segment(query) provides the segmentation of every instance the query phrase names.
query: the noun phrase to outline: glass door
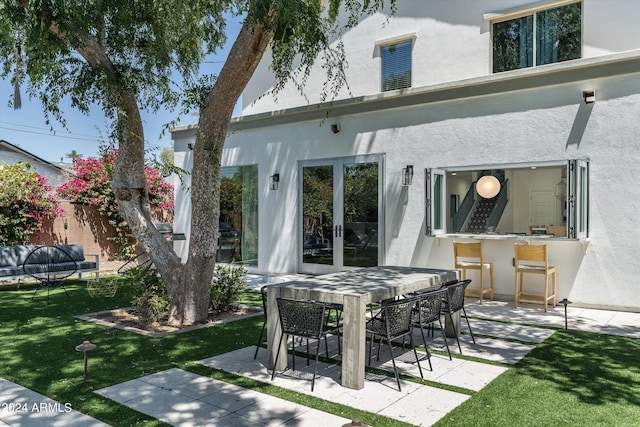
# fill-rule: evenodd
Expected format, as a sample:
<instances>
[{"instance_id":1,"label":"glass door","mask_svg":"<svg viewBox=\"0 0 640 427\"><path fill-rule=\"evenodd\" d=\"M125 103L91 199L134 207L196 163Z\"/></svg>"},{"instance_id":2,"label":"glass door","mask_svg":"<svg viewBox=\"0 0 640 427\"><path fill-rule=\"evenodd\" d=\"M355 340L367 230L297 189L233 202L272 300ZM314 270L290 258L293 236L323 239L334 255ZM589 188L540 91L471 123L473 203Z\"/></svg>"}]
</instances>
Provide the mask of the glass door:
<instances>
[{"instance_id":1,"label":"glass door","mask_svg":"<svg viewBox=\"0 0 640 427\"><path fill-rule=\"evenodd\" d=\"M363 157L303 162L300 167L301 185L301 236L300 272L319 274L343 270L347 268L373 266L381 264L383 224L381 220L382 204L382 156L367 156Z\"/></svg>"}]
</instances>

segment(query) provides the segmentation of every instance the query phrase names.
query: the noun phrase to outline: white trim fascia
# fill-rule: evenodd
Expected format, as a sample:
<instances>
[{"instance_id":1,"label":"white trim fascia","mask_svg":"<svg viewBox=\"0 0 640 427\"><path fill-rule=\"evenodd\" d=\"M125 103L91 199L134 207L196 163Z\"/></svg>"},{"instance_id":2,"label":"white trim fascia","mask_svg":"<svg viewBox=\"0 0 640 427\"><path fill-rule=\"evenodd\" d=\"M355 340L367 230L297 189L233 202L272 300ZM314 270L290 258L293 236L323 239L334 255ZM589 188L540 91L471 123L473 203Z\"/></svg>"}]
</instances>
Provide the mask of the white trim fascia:
<instances>
[{"instance_id":1,"label":"white trim fascia","mask_svg":"<svg viewBox=\"0 0 640 427\"><path fill-rule=\"evenodd\" d=\"M640 73L640 49L596 57L579 59L540 66L492 74L466 79L419 87L414 87L359 97L338 100L326 103L309 105L232 118L229 127L229 133L233 131L267 127L314 120L325 120L329 117L336 117L364 113L381 110L387 110L475 97L488 96L496 94L583 81L588 82L594 79ZM188 125L171 129L172 133L195 131L198 125ZM582 94L576 93L576 102L580 102ZM591 84L584 89L593 89Z\"/></svg>"},{"instance_id":2,"label":"white trim fascia","mask_svg":"<svg viewBox=\"0 0 640 427\"><path fill-rule=\"evenodd\" d=\"M376 40L374 43L377 47L390 45L405 41L411 40L415 40L417 37L417 33L414 32L406 34L400 35L388 38Z\"/></svg>"},{"instance_id":3,"label":"white trim fascia","mask_svg":"<svg viewBox=\"0 0 640 427\"><path fill-rule=\"evenodd\" d=\"M489 162L476 165L472 165L450 166L452 165L437 167L441 169L447 172L463 172L493 169L526 169L534 167L552 167L567 166L567 159L558 159L560 160L539 161L535 161L515 163L491 163ZM589 160L588 158L580 159L581 160Z\"/></svg>"},{"instance_id":4,"label":"white trim fascia","mask_svg":"<svg viewBox=\"0 0 640 427\"><path fill-rule=\"evenodd\" d=\"M545 0L537 2L494 12L491 12L483 14L483 21L500 21L514 18L519 16L528 15L540 10L550 9L568 4L581 2L581 0Z\"/></svg>"},{"instance_id":5,"label":"white trim fascia","mask_svg":"<svg viewBox=\"0 0 640 427\"><path fill-rule=\"evenodd\" d=\"M56 169L60 172L65 172L65 169L55 164L33 154L3 139L0 139L0 144L8 149L8 150L23 154L24 155L31 158L33 160Z\"/></svg>"}]
</instances>

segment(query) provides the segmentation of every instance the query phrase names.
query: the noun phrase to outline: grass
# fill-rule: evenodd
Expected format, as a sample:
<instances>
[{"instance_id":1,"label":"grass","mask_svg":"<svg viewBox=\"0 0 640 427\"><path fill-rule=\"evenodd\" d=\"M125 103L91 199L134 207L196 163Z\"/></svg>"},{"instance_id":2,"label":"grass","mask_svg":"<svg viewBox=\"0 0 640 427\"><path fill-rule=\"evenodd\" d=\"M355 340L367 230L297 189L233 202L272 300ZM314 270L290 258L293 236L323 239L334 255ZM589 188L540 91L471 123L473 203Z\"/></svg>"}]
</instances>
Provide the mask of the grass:
<instances>
[{"instance_id":1,"label":"grass","mask_svg":"<svg viewBox=\"0 0 640 427\"><path fill-rule=\"evenodd\" d=\"M437 426L637 426L640 418L640 365L637 358L640 353L640 340L585 332L559 330L522 360L440 421Z\"/></svg>"},{"instance_id":2,"label":"grass","mask_svg":"<svg viewBox=\"0 0 640 427\"><path fill-rule=\"evenodd\" d=\"M97 395L92 391L173 367L184 369L286 399L347 418L358 418L375 427L400 427L408 424L340 405L199 365L196 361L255 344L263 320L259 316L161 338L153 338L76 319L74 315L130 306L131 297L126 288L119 290L115 298L90 298L82 282L72 281L66 287L69 298L60 290L53 290L48 306L45 292L39 292L32 301L34 285L0 285L0 376L72 407L114 426L165 426L160 421ZM479 392L471 393L471 398L443 418L436 426L583 426L636 425L640 415L640 340L585 332L559 330L522 360ZM74 348L87 339L99 347L89 354L89 372L87 388L83 387L83 358ZM261 305L260 292L248 290L243 295L242 304Z\"/></svg>"}]
</instances>

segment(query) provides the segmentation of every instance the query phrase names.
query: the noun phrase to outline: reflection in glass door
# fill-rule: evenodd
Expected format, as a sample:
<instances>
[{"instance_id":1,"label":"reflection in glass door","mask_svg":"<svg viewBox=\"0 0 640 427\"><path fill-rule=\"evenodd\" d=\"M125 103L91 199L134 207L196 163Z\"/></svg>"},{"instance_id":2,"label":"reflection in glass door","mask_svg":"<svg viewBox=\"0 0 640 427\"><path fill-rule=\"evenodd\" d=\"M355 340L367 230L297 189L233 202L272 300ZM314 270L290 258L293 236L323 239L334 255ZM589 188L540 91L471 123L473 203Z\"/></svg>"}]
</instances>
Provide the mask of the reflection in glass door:
<instances>
[{"instance_id":1,"label":"reflection in glass door","mask_svg":"<svg viewBox=\"0 0 640 427\"><path fill-rule=\"evenodd\" d=\"M343 265L351 267L366 267L378 265L379 187L379 168L377 162L343 164L343 214L344 226L343 249Z\"/></svg>"},{"instance_id":2,"label":"reflection in glass door","mask_svg":"<svg viewBox=\"0 0 640 427\"><path fill-rule=\"evenodd\" d=\"M303 238L303 263L333 265L334 261L333 242L333 232L334 180L333 165L303 167L302 172L303 179L302 216Z\"/></svg>"},{"instance_id":3,"label":"reflection in glass door","mask_svg":"<svg viewBox=\"0 0 640 427\"><path fill-rule=\"evenodd\" d=\"M381 156L369 156L365 158L305 162L301 167L302 185L301 209L302 217L302 251L300 272L323 273L342 270L346 267L363 267L379 265L381 257L381 226L380 222L382 181L381 176Z\"/></svg>"}]
</instances>

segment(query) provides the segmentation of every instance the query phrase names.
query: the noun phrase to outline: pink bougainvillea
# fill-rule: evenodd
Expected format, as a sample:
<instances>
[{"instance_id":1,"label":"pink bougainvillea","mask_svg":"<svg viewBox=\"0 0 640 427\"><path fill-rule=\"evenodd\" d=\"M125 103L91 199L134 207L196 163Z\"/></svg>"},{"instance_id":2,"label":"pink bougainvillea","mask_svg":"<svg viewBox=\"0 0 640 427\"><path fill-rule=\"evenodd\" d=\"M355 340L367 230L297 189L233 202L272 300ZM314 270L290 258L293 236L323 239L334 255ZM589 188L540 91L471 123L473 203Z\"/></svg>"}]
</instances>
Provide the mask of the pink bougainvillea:
<instances>
[{"instance_id":1,"label":"pink bougainvillea","mask_svg":"<svg viewBox=\"0 0 640 427\"><path fill-rule=\"evenodd\" d=\"M61 215L62 211L59 207L51 188L44 177L40 176L30 165L21 162L11 165L0 162L0 245L28 244L32 235L37 235L42 228L42 224L45 219L52 219Z\"/></svg>"},{"instance_id":2,"label":"pink bougainvillea","mask_svg":"<svg viewBox=\"0 0 640 427\"><path fill-rule=\"evenodd\" d=\"M95 206L108 223L116 229L116 235L113 239L117 248L124 258L130 256L133 248L127 236L128 230L127 223L118 212L111 184L114 168L118 153L117 148L106 151L101 158L74 158L73 170L76 176L57 189L61 196L74 202ZM173 216L173 186L165 181L158 170L147 166L145 170L146 175L149 201L152 211L159 216Z\"/></svg>"}]
</instances>

